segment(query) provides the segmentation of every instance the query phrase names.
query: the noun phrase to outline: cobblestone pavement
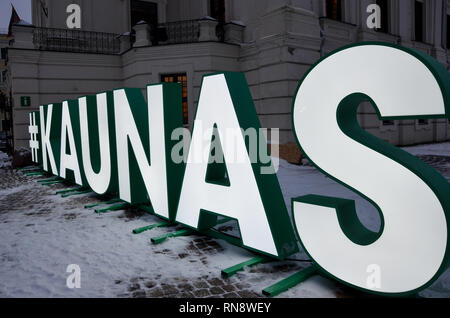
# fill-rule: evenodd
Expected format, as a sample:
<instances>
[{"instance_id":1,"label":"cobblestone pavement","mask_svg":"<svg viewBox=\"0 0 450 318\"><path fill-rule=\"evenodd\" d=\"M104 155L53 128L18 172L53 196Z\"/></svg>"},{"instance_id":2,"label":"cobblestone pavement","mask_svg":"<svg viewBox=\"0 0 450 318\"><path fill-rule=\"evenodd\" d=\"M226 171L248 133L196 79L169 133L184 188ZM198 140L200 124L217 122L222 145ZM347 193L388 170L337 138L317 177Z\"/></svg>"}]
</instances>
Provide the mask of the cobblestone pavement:
<instances>
[{"instance_id":1,"label":"cobblestone pavement","mask_svg":"<svg viewBox=\"0 0 450 318\"><path fill-rule=\"evenodd\" d=\"M170 282L160 280L161 275L157 275L154 280L143 277L135 277L127 281L116 280L116 284L127 284L127 293L117 295L121 297L174 297L178 298L193 297L199 298L203 297L238 298L256 298L264 296L259 292L254 290L251 280L245 275L238 273L231 277L227 278L220 277L218 273L211 275L203 275L193 280L182 277L182 272L179 277ZM193 235L192 240L188 245L185 253L174 254L170 249L163 249L154 253L164 253L169 257L182 259L189 255L198 258L199 262L206 266L208 265L208 257L224 250L219 241L208 237ZM253 267L248 269L248 273L266 275L271 273L275 273L286 276L299 270L310 263L297 264L289 261L285 262L275 262L271 264L265 264ZM191 262L197 262L193 258Z\"/></svg>"}]
</instances>

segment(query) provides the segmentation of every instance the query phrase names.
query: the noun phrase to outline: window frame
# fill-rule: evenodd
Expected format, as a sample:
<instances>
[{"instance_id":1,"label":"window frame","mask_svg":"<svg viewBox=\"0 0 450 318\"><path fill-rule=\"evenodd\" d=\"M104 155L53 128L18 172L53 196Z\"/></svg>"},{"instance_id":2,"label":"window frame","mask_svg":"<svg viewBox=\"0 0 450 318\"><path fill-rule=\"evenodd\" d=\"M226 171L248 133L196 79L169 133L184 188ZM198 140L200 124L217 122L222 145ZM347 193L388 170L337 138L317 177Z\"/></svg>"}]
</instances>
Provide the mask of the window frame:
<instances>
[{"instance_id":1,"label":"window frame","mask_svg":"<svg viewBox=\"0 0 450 318\"><path fill-rule=\"evenodd\" d=\"M181 83L182 85L182 106L183 122L183 126L187 126L189 123L189 105L188 100L189 96L188 91L188 76L187 72L181 72L177 73L161 73L160 75L160 79L161 83ZM177 79L180 77L184 77L184 81L167 81L165 80L171 78L173 79Z\"/></svg>"}]
</instances>

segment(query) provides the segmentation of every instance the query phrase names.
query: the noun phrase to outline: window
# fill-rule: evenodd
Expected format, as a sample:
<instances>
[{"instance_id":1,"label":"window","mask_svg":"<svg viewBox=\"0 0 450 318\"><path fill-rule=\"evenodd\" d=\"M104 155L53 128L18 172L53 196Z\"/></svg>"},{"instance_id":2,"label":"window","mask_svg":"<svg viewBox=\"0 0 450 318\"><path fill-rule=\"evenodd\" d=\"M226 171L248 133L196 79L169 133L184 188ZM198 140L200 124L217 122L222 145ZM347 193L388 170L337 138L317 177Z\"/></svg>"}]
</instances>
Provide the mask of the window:
<instances>
[{"instance_id":1,"label":"window","mask_svg":"<svg viewBox=\"0 0 450 318\"><path fill-rule=\"evenodd\" d=\"M188 111L187 90L187 78L186 73L181 73L177 74L171 74L161 75L161 81L167 83L181 83L182 85L182 102L183 120L183 124L186 125L188 124Z\"/></svg>"},{"instance_id":2,"label":"window","mask_svg":"<svg viewBox=\"0 0 450 318\"><path fill-rule=\"evenodd\" d=\"M377 31L385 33L388 33L389 31L389 1L387 0L377 0L376 3L380 8L381 12L381 25L379 29L377 29Z\"/></svg>"},{"instance_id":3,"label":"window","mask_svg":"<svg viewBox=\"0 0 450 318\"><path fill-rule=\"evenodd\" d=\"M340 0L326 0L326 16L331 19L337 20L338 21L342 21L342 1Z\"/></svg>"},{"instance_id":4,"label":"window","mask_svg":"<svg viewBox=\"0 0 450 318\"><path fill-rule=\"evenodd\" d=\"M4 109L6 106L6 98L1 92L0 94L0 109Z\"/></svg>"},{"instance_id":5,"label":"window","mask_svg":"<svg viewBox=\"0 0 450 318\"><path fill-rule=\"evenodd\" d=\"M392 120L383 120L382 124L384 125L382 126L394 126L395 124L396 123Z\"/></svg>"},{"instance_id":6,"label":"window","mask_svg":"<svg viewBox=\"0 0 450 318\"><path fill-rule=\"evenodd\" d=\"M428 120L426 119L419 119L418 122L419 125L428 125Z\"/></svg>"},{"instance_id":7,"label":"window","mask_svg":"<svg viewBox=\"0 0 450 318\"><path fill-rule=\"evenodd\" d=\"M131 0L131 27L132 27L142 20L154 26L156 26L158 22L157 7L157 3L144 1L140 0Z\"/></svg>"},{"instance_id":8,"label":"window","mask_svg":"<svg viewBox=\"0 0 450 318\"><path fill-rule=\"evenodd\" d=\"M1 48L0 51L0 59L6 59L7 57L7 55L6 51L7 53L7 48Z\"/></svg>"},{"instance_id":9,"label":"window","mask_svg":"<svg viewBox=\"0 0 450 318\"><path fill-rule=\"evenodd\" d=\"M414 7L415 11L414 15L415 19L414 27L415 37L415 41L422 42L424 42L424 21L425 19L424 4L422 1L418 1L416 0L415 3Z\"/></svg>"},{"instance_id":10,"label":"window","mask_svg":"<svg viewBox=\"0 0 450 318\"><path fill-rule=\"evenodd\" d=\"M449 50L450 48L450 15L447 15L446 24L447 24L446 27L446 38L447 38L446 42L446 46Z\"/></svg>"},{"instance_id":11,"label":"window","mask_svg":"<svg viewBox=\"0 0 450 318\"><path fill-rule=\"evenodd\" d=\"M224 24L225 22L225 1L223 0L210 0L210 16L217 20L220 24Z\"/></svg>"},{"instance_id":12,"label":"window","mask_svg":"<svg viewBox=\"0 0 450 318\"><path fill-rule=\"evenodd\" d=\"M6 82L6 71L1 71L0 74L0 82Z\"/></svg>"}]
</instances>

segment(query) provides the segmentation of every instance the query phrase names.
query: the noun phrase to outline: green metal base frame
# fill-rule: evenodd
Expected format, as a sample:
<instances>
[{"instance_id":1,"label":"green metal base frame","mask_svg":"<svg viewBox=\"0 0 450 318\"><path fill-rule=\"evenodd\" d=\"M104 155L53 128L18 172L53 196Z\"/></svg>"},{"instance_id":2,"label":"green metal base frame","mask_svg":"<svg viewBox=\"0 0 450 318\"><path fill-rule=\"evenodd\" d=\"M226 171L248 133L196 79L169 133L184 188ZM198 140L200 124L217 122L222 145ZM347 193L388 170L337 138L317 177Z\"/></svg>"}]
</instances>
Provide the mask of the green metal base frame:
<instances>
[{"instance_id":1,"label":"green metal base frame","mask_svg":"<svg viewBox=\"0 0 450 318\"><path fill-rule=\"evenodd\" d=\"M32 171L39 170L42 168L39 166L25 166L27 167L18 168L17 171Z\"/></svg>"},{"instance_id":2,"label":"green metal base frame","mask_svg":"<svg viewBox=\"0 0 450 318\"><path fill-rule=\"evenodd\" d=\"M78 195L84 194L92 192L91 190L87 189L88 190L83 190L61 194L61 197L65 198L66 197Z\"/></svg>"},{"instance_id":3,"label":"green metal base frame","mask_svg":"<svg viewBox=\"0 0 450 318\"><path fill-rule=\"evenodd\" d=\"M167 221L163 222L162 222L139 228L135 229L132 230L132 233L137 234L139 234L146 231L150 230L154 228L164 227L174 225L174 223Z\"/></svg>"},{"instance_id":4,"label":"green metal base frame","mask_svg":"<svg viewBox=\"0 0 450 318\"><path fill-rule=\"evenodd\" d=\"M34 172L30 172L28 173L24 172L24 175L27 176L41 176L45 175L46 172L42 171L38 171Z\"/></svg>"},{"instance_id":5,"label":"green metal base frame","mask_svg":"<svg viewBox=\"0 0 450 318\"><path fill-rule=\"evenodd\" d=\"M181 230L169 233L159 236L151 238L151 242L154 244L158 244L163 242L168 238L174 237L187 236L192 234L196 231L189 229L183 229Z\"/></svg>"},{"instance_id":6,"label":"green metal base frame","mask_svg":"<svg viewBox=\"0 0 450 318\"><path fill-rule=\"evenodd\" d=\"M65 180L54 180L52 181L43 182L40 184L44 185L49 186L47 185L59 184L65 182Z\"/></svg>"},{"instance_id":7,"label":"green metal base frame","mask_svg":"<svg viewBox=\"0 0 450 318\"><path fill-rule=\"evenodd\" d=\"M55 194L63 194L71 192L79 191L87 189L84 187L80 186L78 187L67 189L56 191Z\"/></svg>"},{"instance_id":8,"label":"green metal base frame","mask_svg":"<svg viewBox=\"0 0 450 318\"><path fill-rule=\"evenodd\" d=\"M126 202L122 202L124 203L121 203L109 206L104 208L96 209L95 208L95 213L105 213L111 211L115 211L120 210L126 208L130 206L130 204Z\"/></svg>"},{"instance_id":9,"label":"green metal base frame","mask_svg":"<svg viewBox=\"0 0 450 318\"><path fill-rule=\"evenodd\" d=\"M264 256L257 256L251 259L222 270L221 273L222 277L227 278L231 277L239 271L245 270L244 269L244 267L249 267L268 262L272 261L273 260L269 258Z\"/></svg>"},{"instance_id":10,"label":"green metal base frame","mask_svg":"<svg viewBox=\"0 0 450 318\"><path fill-rule=\"evenodd\" d=\"M267 296L273 297L301 283L310 277L318 273L316 266L312 265L270 286L264 289L262 293Z\"/></svg>"},{"instance_id":11,"label":"green metal base frame","mask_svg":"<svg viewBox=\"0 0 450 318\"><path fill-rule=\"evenodd\" d=\"M57 176L53 176L55 177L46 178L37 180L38 183L47 182L59 180L61 179Z\"/></svg>"},{"instance_id":12,"label":"green metal base frame","mask_svg":"<svg viewBox=\"0 0 450 318\"><path fill-rule=\"evenodd\" d=\"M84 208L92 208L102 205L117 203L123 201L119 198L115 198L110 200L109 201L96 203L94 204L89 204L84 206Z\"/></svg>"}]
</instances>

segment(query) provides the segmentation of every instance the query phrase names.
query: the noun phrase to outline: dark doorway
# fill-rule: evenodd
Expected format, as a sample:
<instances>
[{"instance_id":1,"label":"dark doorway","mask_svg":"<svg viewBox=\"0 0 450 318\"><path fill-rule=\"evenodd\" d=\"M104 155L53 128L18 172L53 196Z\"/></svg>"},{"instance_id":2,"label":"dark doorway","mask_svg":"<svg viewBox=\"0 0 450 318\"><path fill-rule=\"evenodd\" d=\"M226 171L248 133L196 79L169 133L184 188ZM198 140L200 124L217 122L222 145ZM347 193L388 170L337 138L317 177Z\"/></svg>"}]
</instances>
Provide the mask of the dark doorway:
<instances>
[{"instance_id":1,"label":"dark doorway","mask_svg":"<svg viewBox=\"0 0 450 318\"><path fill-rule=\"evenodd\" d=\"M157 3L150 2L139 0L131 0L131 28L139 22L143 20L152 25L157 25L158 21L157 7Z\"/></svg>"},{"instance_id":2,"label":"dark doorway","mask_svg":"<svg viewBox=\"0 0 450 318\"><path fill-rule=\"evenodd\" d=\"M420 1L415 1L415 7L414 5L415 11L415 41L422 42L424 42L424 3Z\"/></svg>"},{"instance_id":3,"label":"dark doorway","mask_svg":"<svg viewBox=\"0 0 450 318\"><path fill-rule=\"evenodd\" d=\"M389 31L389 1L387 0L377 0L376 3L380 8L381 19L380 24L381 22L381 25L379 29L377 29L377 31L385 33L388 33Z\"/></svg>"},{"instance_id":4,"label":"dark doorway","mask_svg":"<svg viewBox=\"0 0 450 318\"><path fill-rule=\"evenodd\" d=\"M220 41L224 41L224 35L225 13L225 1L223 0L210 0L210 16L218 21L218 25L216 31L216 33Z\"/></svg>"},{"instance_id":5,"label":"dark doorway","mask_svg":"<svg viewBox=\"0 0 450 318\"><path fill-rule=\"evenodd\" d=\"M224 24L225 22L225 1L223 0L210 0L210 15L220 23L218 24Z\"/></svg>"},{"instance_id":6,"label":"dark doorway","mask_svg":"<svg viewBox=\"0 0 450 318\"><path fill-rule=\"evenodd\" d=\"M133 28L138 22L143 21L147 22L151 27L151 39L156 45L155 36L157 31L158 21L157 7L157 3L138 0L131 0L130 18L131 24L131 37L133 44L135 40L135 32Z\"/></svg>"},{"instance_id":7,"label":"dark doorway","mask_svg":"<svg viewBox=\"0 0 450 318\"><path fill-rule=\"evenodd\" d=\"M447 49L450 49L450 15L447 15L446 23L447 25L446 34L447 32L446 37L447 35L446 45Z\"/></svg>"}]
</instances>

